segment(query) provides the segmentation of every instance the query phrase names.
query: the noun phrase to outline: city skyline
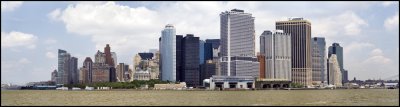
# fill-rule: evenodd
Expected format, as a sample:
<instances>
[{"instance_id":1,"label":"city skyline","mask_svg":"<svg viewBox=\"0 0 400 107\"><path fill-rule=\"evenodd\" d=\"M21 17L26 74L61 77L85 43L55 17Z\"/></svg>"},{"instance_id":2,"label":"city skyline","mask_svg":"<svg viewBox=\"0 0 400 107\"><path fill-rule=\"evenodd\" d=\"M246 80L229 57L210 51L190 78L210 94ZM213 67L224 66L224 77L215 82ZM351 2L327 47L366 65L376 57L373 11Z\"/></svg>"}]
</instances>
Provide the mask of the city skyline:
<instances>
[{"instance_id":1,"label":"city skyline","mask_svg":"<svg viewBox=\"0 0 400 107\"><path fill-rule=\"evenodd\" d=\"M265 30L271 30L275 28L275 22L285 20L293 16L303 17L312 23L311 37L326 37L326 47L335 42L340 44L343 48L345 70L349 71L349 79L355 77L360 80L385 78L398 74L398 56L399 52L398 45L398 2L302 2L291 3L287 2L164 2L26 2L20 3L10 2L6 4L2 3L2 78L1 82L22 83L37 81L50 80L51 72L57 68L57 49L67 50L72 55L78 57L78 67L81 67L83 60L87 57L94 59L94 55L97 50L102 50L106 44L110 44L111 50L117 54L119 63L125 63L132 66L132 59L136 53L158 48L158 40L161 36L160 32L167 23L175 25L176 35L193 34L203 39L219 39L219 14L225 10L242 9L252 14L255 18L256 52L259 52L259 36ZM288 3L289 10L279 8L273 5L282 5ZM316 10L306 6L318 5ZM48 7L40 7L42 5L59 4ZM302 8L297 12L290 12L295 8ZM24 64L28 66L19 67L18 64ZM323 10L322 6L331 6ZM106 12L94 12L98 9ZM362 3L366 5L357 6ZM209 6L216 8L205 8Z\"/></svg>"}]
</instances>

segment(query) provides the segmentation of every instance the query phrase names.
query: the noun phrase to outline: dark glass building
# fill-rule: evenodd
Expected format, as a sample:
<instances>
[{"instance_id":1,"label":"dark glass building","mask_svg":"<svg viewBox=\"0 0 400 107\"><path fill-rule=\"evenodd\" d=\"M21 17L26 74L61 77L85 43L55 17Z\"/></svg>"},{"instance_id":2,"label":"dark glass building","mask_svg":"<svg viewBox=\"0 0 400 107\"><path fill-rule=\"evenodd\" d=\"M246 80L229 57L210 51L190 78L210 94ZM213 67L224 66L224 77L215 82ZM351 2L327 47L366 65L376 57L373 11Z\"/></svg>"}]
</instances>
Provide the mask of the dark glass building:
<instances>
[{"instance_id":1,"label":"dark glass building","mask_svg":"<svg viewBox=\"0 0 400 107\"><path fill-rule=\"evenodd\" d=\"M192 34L187 34L182 40L182 45L181 43L182 49L182 65L184 72L184 80L186 83L188 87L194 87L199 86L199 79L200 81L199 74L200 76L199 67L199 44L199 37L194 37L194 35Z\"/></svg>"},{"instance_id":2,"label":"dark glass building","mask_svg":"<svg viewBox=\"0 0 400 107\"><path fill-rule=\"evenodd\" d=\"M183 61L182 51L183 53L182 47L183 35L176 35L176 81L184 81L184 72L182 62L183 62L182 59Z\"/></svg>"}]
</instances>

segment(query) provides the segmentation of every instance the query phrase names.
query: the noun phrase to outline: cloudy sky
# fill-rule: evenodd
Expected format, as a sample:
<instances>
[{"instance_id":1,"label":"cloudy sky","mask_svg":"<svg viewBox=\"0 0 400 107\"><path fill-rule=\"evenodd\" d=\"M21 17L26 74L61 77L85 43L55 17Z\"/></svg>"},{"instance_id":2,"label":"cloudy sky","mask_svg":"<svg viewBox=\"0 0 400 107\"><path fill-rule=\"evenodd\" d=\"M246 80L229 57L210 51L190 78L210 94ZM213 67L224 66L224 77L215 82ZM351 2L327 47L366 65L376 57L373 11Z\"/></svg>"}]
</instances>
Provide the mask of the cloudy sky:
<instances>
[{"instance_id":1,"label":"cloudy sky","mask_svg":"<svg viewBox=\"0 0 400 107\"><path fill-rule=\"evenodd\" d=\"M110 44L111 50L117 53L118 62L132 64L133 57L136 53L158 48L158 39L165 24L174 24L178 34L193 34L201 39L219 39L219 14L224 11L230 10L234 8L242 9L255 17L256 38L256 49L259 50L259 36L265 30L274 30L275 21L285 20L289 17L302 17L312 22L312 37L325 37L328 46L335 42L344 47L344 68L349 71L349 79L373 79L386 78L398 75L399 65L399 2L393 2L275 2L121 2L52 2L48 1L38 2L5 2L1 1L1 83L9 83L22 84L32 81L41 81L50 80L51 72L57 68L57 49L64 49L79 59L78 63L80 68L85 57L93 57L97 50L103 51L106 44Z\"/></svg>"}]
</instances>

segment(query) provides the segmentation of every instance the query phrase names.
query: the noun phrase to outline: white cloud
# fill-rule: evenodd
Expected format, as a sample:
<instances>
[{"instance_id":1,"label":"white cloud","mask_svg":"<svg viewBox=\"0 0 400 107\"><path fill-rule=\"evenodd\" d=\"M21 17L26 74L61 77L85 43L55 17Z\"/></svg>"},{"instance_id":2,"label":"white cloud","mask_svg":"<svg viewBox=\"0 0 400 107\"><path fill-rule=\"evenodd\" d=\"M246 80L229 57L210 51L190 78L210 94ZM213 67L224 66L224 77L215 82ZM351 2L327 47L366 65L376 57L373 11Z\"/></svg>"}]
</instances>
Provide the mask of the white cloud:
<instances>
[{"instance_id":1,"label":"white cloud","mask_svg":"<svg viewBox=\"0 0 400 107\"><path fill-rule=\"evenodd\" d=\"M382 5L385 7L387 7L391 5L395 5L399 3L398 1L385 1L381 3L383 4Z\"/></svg>"},{"instance_id":2,"label":"white cloud","mask_svg":"<svg viewBox=\"0 0 400 107\"><path fill-rule=\"evenodd\" d=\"M54 10L47 15L50 19L55 20L57 21L59 18L61 12L60 9L55 9L57 10Z\"/></svg>"},{"instance_id":3,"label":"white cloud","mask_svg":"<svg viewBox=\"0 0 400 107\"><path fill-rule=\"evenodd\" d=\"M45 39L44 44L53 44L57 43L57 40L53 39L52 40L51 38L46 40Z\"/></svg>"},{"instance_id":4,"label":"white cloud","mask_svg":"<svg viewBox=\"0 0 400 107\"><path fill-rule=\"evenodd\" d=\"M371 48L375 47L375 45L368 42L352 42L348 45L343 46L344 50L343 50L345 55L346 55L352 52L357 51L355 52L362 50L366 48Z\"/></svg>"},{"instance_id":5,"label":"white cloud","mask_svg":"<svg viewBox=\"0 0 400 107\"><path fill-rule=\"evenodd\" d=\"M364 63L368 63L381 64L388 64L392 62L393 61L389 58L385 57L383 51L381 49L377 48L373 50L370 53L370 57L364 61Z\"/></svg>"},{"instance_id":6,"label":"white cloud","mask_svg":"<svg viewBox=\"0 0 400 107\"><path fill-rule=\"evenodd\" d=\"M388 18L384 21L384 25L387 30L398 30L399 28L399 13L398 12L393 16Z\"/></svg>"},{"instance_id":7,"label":"white cloud","mask_svg":"<svg viewBox=\"0 0 400 107\"><path fill-rule=\"evenodd\" d=\"M364 27L368 26L368 23L361 18L355 13L352 11L346 11L336 16L323 18L319 19L314 19L313 22L313 35L323 35L326 37L339 36L344 33L345 35L354 36L360 35L360 34L362 31L362 27Z\"/></svg>"},{"instance_id":8,"label":"white cloud","mask_svg":"<svg viewBox=\"0 0 400 107\"><path fill-rule=\"evenodd\" d=\"M18 62L21 64L28 64L32 62L26 58L21 58Z\"/></svg>"},{"instance_id":9,"label":"white cloud","mask_svg":"<svg viewBox=\"0 0 400 107\"><path fill-rule=\"evenodd\" d=\"M1 47L7 48L18 47L25 47L29 49L34 49L36 46L36 42L38 38L32 34L23 33L21 32L11 31L10 33L2 32L1 33Z\"/></svg>"},{"instance_id":10,"label":"white cloud","mask_svg":"<svg viewBox=\"0 0 400 107\"><path fill-rule=\"evenodd\" d=\"M55 59L57 57L55 53L51 52L46 52L46 57L50 59Z\"/></svg>"},{"instance_id":11,"label":"white cloud","mask_svg":"<svg viewBox=\"0 0 400 107\"><path fill-rule=\"evenodd\" d=\"M23 3L22 1L1 1L1 12L7 12L12 11L21 6Z\"/></svg>"}]
</instances>

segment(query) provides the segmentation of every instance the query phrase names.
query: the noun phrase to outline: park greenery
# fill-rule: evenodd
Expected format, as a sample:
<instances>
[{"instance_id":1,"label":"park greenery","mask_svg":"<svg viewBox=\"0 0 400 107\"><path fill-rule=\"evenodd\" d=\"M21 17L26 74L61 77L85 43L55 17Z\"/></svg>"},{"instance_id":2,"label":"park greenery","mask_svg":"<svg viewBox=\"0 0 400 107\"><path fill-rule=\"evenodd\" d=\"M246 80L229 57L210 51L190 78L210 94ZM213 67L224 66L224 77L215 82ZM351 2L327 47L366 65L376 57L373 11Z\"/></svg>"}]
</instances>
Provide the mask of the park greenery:
<instances>
[{"instance_id":1,"label":"park greenery","mask_svg":"<svg viewBox=\"0 0 400 107\"><path fill-rule=\"evenodd\" d=\"M156 79L152 79L150 80L134 80L130 82L102 82L86 84L66 84L63 86L68 87L74 87L85 88L86 86L93 87L112 87L114 89L136 89L141 87L145 87L143 86L148 85L149 89L150 87L154 87L154 84L163 84L172 83L168 81L163 81Z\"/></svg>"},{"instance_id":2,"label":"park greenery","mask_svg":"<svg viewBox=\"0 0 400 107\"><path fill-rule=\"evenodd\" d=\"M304 88L304 85L303 85L299 83L290 83L291 88Z\"/></svg>"}]
</instances>

